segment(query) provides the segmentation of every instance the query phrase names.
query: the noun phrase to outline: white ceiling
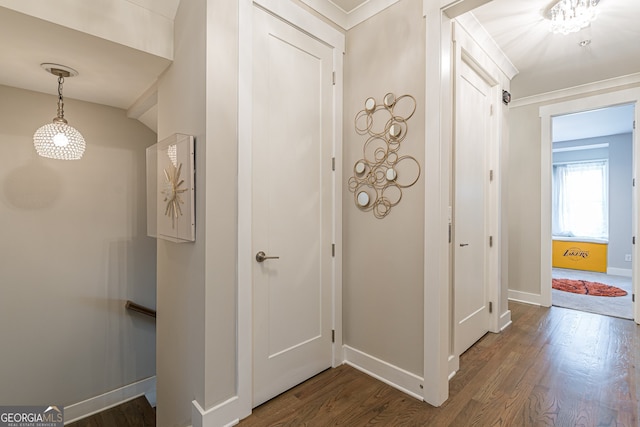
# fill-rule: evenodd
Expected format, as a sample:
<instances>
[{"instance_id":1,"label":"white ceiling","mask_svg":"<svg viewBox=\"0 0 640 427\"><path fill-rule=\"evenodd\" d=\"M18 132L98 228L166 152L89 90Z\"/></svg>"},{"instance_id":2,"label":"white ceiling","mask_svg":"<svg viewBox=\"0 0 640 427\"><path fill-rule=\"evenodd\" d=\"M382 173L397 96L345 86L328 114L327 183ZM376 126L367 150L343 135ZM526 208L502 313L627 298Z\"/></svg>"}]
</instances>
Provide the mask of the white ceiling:
<instances>
[{"instance_id":1,"label":"white ceiling","mask_svg":"<svg viewBox=\"0 0 640 427\"><path fill-rule=\"evenodd\" d=\"M519 71L512 82L511 89L513 99L519 98L632 74L640 73L640 26L637 21L640 16L640 0L600 0L598 18L589 27L569 35L554 34L549 31L549 22L542 17L543 10L551 4L550 0L493 0L472 12ZM633 106L626 106L568 115L553 119L554 141L564 141L631 132L633 124ZM587 47L578 46L581 40L592 40Z\"/></svg>"},{"instance_id":2,"label":"white ceiling","mask_svg":"<svg viewBox=\"0 0 640 427\"><path fill-rule=\"evenodd\" d=\"M65 65L79 71L79 76L65 79L64 97L71 98L127 109L132 106L145 91L154 84L159 75L171 64L171 60L165 56L135 48L78 30L42 19L1 6L5 0L0 0L0 56L2 63L0 70L0 84L51 94L57 94L57 78L41 68L40 63L55 63ZM163 16L172 37L172 24L174 16L168 18L164 15L174 15L179 0L111 0L113 4L122 3L141 10L140 16L151 16L147 9L151 3L157 9L151 13ZM58 9L66 7L75 0L59 0ZM125 33L126 19L121 19L122 27L116 30Z\"/></svg>"},{"instance_id":3,"label":"white ceiling","mask_svg":"<svg viewBox=\"0 0 640 427\"><path fill-rule=\"evenodd\" d=\"M515 99L640 72L640 0L601 0L599 6L599 16L590 27L569 35L552 34L549 30L549 22L543 18L543 12L553 0L491 0L471 12L519 71L512 83L512 95ZM349 14L358 8L381 0L327 0ZM592 40L588 46L580 48L579 43L584 40Z\"/></svg>"},{"instance_id":4,"label":"white ceiling","mask_svg":"<svg viewBox=\"0 0 640 427\"><path fill-rule=\"evenodd\" d=\"M353 10L364 3L366 3L366 0L327 0L329 1L347 13L351 12Z\"/></svg>"},{"instance_id":5,"label":"white ceiling","mask_svg":"<svg viewBox=\"0 0 640 427\"><path fill-rule=\"evenodd\" d=\"M602 0L599 5L600 14L590 27L569 35L552 34L548 29L549 22L542 17L542 12L551 2L547 0L494 0L472 11L474 15L490 34L520 72L512 82L513 99L640 72L640 0ZM585 47L578 46L581 40L591 40L591 44Z\"/></svg>"},{"instance_id":6,"label":"white ceiling","mask_svg":"<svg viewBox=\"0 0 640 427\"><path fill-rule=\"evenodd\" d=\"M616 106L600 109L553 117L552 122L552 141L556 142L576 140L627 133L632 131L634 116L634 107L631 103L626 105Z\"/></svg>"},{"instance_id":7,"label":"white ceiling","mask_svg":"<svg viewBox=\"0 0 640 427\"><path fill-rule=\"evenodd\" d=\"M81 75L65 81L64 94L68 97L128 109L154 84L157 78L171 63L170 58L156 50L127 46L108 37L92 35L85 28L57 25L57 19L40 20L42 8L59 9L58 16L67 16L69 11L82 10L86 15L99 6L120 9L135 8L145 12L162 25L172 25L180 0L108 0L88 7L84 0L58 0L54 3L16 2L12 0L0 0L0 57L3 63L0 69L0 84L55 94L57 89L55 77L42 70L38 64L44 62L61 63L78 70ZM600 16L589 28L567 36L551 34L541 12L549 5L549 0L493 0L473 11L474 15L510 59L519 71L512 83L511 91L514 99L625 75L640 73L640 26L636 20L640 15L640 0L600 0ZM396 0L324 0L348 14L378 9L391 4ZM134 36L142 30L132 24L133 19L129 17L129 29ZM591 39L591 44L583 49L577 44L583 39ZM95 20L95 25L103 23Z\"/></svg>"},{"instance_id":8,"label":"white ceiling","mask_svg":"<svg viewBox=\"0 0 640 427\"><path fill-rule=\"evenodd\" d=\"M511 90L513 100L529 96L622 76L640 73L640 0L600 0L599 15L590 27L569 35L552 34L549 30L549 22L543 18L543 11L551 4L551 0L492 0L471 12L515 66L519 72L512 81ZM554 121L554 128L558 134L556 140L569 140L631 132L633 120L633 107L600 110L565 116ZM348 12L373 0L331 0L335 5ZM587 47L578 46L582 40L592 40Z\"/></svg>"},{"instance_id":9,"label":"white ceiling","mask_svg":"<svg viewBox=\"0 0 640 427\"><path fill-rule=\"evenodd\" d=\"M128 1L153 12L163 16L172 20L174 19L180 2L180 0L126 0Z\"/></svg>"}]
</instances>

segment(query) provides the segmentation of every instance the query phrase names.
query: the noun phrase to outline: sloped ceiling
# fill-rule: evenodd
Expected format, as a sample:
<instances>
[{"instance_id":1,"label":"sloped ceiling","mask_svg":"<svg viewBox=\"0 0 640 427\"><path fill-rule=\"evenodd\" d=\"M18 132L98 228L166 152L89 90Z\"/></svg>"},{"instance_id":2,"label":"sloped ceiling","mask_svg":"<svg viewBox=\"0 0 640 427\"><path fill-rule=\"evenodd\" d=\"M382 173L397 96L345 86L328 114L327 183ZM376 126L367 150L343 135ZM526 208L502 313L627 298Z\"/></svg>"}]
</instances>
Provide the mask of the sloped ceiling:
<instances>
[{"instance_id":1,"label":"sloped ceiling","mask_svg":"<svg viewBox=\"0 0 640 427\"><path fill-rule=\"evenodd\" d=\"M0 84L55 94L57 89L55 77L42 70L39 64L44 62L61 63L76 69L81 74L65 83L64 94L68 97L136 111L135 118L149 116L149 109L154 105L152 88L157 78L171 63L173 52L173 22L180 0L107 0L96 3L83 0L59 0L55 2L0 0ZM541 12L550 4L547 0L493 0L471 12L520 71L512 83L513 99L626 75L640 74L640 26L636 21L640 16L640 0L600 0L600 16L589 28L567 36L551 34ZM347 28L391 5L398 0L300 0L317 9L330 10L334 20L340 21ZM583 40L592 40L588 46L582 48L577 44Z\"/></svg>"},{"instance_id":2,"label":"sloped ceiling","mask_svg":"<svg viewBox=\"0 0 640 427\"><path fill-rule=\"evenodd\" d=\"M3 65L0 69L0 82L5 85L47 93L57 94L57 78L43 70L39 65L44 62L62 64L73 68L79 72L79 76L66 79L64 87L64 96L126 109L152 84L160 73L170 64L170 60L84 33L0 7L0 40L12 39L12 43L0 42L0 55L3 59Z\"/></svg>"},{"instance_id":3,"label":"sloped ceiling","mask_svg":"<svg viewBox=\"0 0 640 427\"><path fill-rule=\"evenodd\" d=\"M175 17L180 1L181 0L128 0L129 2L137 5L154 13L158 14L167 18L173 21Z\"/></svg>"},{"instance_id":4,"label":"sloped ceiling","mask_svg":"<svg viewBox=\"0 0 640 427\"><path fill-rule=\"evenodd\" d=\"M153 96L149 90L155 83L160 74L171 64L173 56L173 22L180 0L112 0L104 2L87 2L83 0L59 0L52 2L0 0L0 55L2 62L0 69L0 84L52 94L57 94L57 78L40 68L41 63L57 63L73 68L80 73L77 77L66 79L64 87L65 97L127 109L139 102L142 95ZM137 113L142 117L148 109ZM145 123L152 128L154 123ZM150 109L153 103L147 103Z\"/></svg>"}]
</instances>

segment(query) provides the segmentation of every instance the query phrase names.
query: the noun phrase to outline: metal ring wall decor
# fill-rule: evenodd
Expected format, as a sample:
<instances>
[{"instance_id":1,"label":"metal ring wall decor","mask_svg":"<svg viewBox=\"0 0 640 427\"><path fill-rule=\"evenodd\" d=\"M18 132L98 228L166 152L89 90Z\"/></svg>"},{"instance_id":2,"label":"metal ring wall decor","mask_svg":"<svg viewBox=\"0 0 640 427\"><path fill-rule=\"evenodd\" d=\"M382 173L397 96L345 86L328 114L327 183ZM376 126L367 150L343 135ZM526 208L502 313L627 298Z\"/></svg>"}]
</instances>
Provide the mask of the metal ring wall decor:
<instances>
[{"instance_id":1,"label":"metal ring wall decor","mask_svg":"<svg viewBox=\"0 0 640 427\"><path fill-rule=\"evenodd\" d=\"M418 181L421 171L420 165L414 157L400 154L400 147L408 132L408 121L416 111L416 99L409 94L398 97L391 93L384 95L383 104L377 104L373 97L365 99L365 108L355 115L355 129L358 134L367 136L363 149L363 158L357 161L353 168L353 176L348 179L349 190L354 193L354 200L357 207L364 211L373 211L375 218L382 219L399 203L402 197L402 189L410 187ZM382 124L377 127L375 123Z\"/></svg>"}]
</instances>

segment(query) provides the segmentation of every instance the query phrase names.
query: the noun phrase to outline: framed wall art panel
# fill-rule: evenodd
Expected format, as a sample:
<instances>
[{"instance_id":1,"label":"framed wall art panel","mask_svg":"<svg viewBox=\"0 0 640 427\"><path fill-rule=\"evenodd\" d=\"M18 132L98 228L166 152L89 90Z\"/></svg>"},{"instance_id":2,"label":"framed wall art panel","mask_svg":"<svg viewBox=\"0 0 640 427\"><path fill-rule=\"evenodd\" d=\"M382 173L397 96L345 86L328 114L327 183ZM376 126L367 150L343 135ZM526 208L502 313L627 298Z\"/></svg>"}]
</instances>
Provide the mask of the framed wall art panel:
<instances>
[{"instance_id":1,"label":"framed wall art panel","mask_svg":"<svg viewBox=\"0 0 640 427\"><path fill-rule=\"evenodd\" d=\"M194 205L195 187L194 164L194 136L182 134L174 134L159 142L156 149L157 153L156 188L155 196L156 202L156 211L157 237L175 242L191 242L195 240L195 212Z\"/></svg>"}]
</instances>

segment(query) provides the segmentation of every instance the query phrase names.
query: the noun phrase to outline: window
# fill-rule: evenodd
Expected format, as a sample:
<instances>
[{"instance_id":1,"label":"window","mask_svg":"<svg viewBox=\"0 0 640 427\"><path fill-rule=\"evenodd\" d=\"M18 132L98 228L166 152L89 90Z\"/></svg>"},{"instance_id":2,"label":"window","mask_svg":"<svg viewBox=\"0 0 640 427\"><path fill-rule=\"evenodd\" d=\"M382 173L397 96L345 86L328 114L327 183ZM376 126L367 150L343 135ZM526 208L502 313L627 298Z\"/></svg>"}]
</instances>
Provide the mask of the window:
<instances>
[{"instance_id":1,"label":"window","mask_svg":"<svg viewBox=\"0 0 640 427\"><path fill-rule=\"evenodd\" d=\"M608 240L608 170L607 159L598 161L578 162L553 165L553 232L554 236L582 237Z\"/></svg>"}]
</instances>

